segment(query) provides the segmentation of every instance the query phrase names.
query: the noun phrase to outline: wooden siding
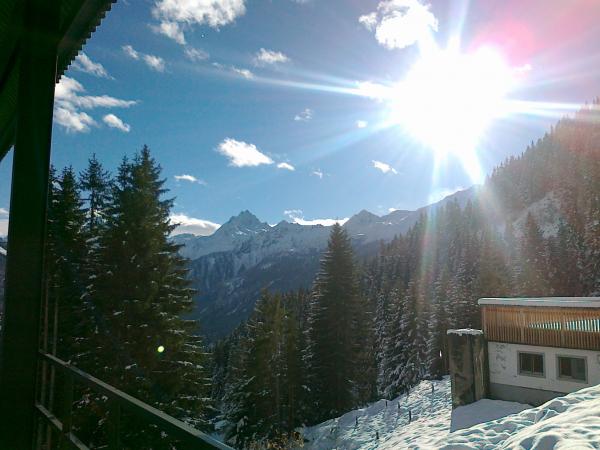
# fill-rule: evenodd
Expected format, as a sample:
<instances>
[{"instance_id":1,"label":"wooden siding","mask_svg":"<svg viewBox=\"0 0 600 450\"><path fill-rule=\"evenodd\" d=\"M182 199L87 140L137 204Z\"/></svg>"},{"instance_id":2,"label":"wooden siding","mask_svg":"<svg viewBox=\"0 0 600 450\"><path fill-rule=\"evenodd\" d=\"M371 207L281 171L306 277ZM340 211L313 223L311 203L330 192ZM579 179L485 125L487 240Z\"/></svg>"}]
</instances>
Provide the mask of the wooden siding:
<instances>
[{"instance_id":1,"label":"wooden siding","mask_svg":"<svg viewBox=\"0 0 600 450\"><path fill-rule=\"evenodd\" d=\"M481 305L483 330L488 341L567 348L591 350L600 350L600 309L587 308L543 307L517 306Z\"/></svg>"}]
</instances>

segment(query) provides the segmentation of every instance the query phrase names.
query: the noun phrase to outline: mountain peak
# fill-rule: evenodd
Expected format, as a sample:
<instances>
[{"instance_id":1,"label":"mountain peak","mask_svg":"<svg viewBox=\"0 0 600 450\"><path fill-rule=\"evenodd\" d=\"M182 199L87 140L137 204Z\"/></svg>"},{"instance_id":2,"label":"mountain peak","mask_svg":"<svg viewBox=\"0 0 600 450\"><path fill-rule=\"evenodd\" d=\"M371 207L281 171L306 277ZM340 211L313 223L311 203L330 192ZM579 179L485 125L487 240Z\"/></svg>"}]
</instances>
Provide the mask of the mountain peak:
<instances>
[{"instance_id":1,"label":"mountain peak","mask_svg":"<svg viewBox=\"0 0 600 450\"><path fill-rule=\"evenodd\" d=\"M351 217L345 225L347 227L349 224L350 226L357 225L363 225L378 221L380 220L380 217L364 209L358 213Z\"/></svg>"},{"instance_id":2,"label":"mountain peak","mask_svg":"<svg viewBox=\"0 0 600 450\"><path fill-rule=\"evenodd\" d=\"M237 216L233 216L216 231L222 234L228 234L232 233L239 234L255 233L270 228L268 224L262 222L253 214L248 210L242 210Z\"/></svg>"}]
</instances>

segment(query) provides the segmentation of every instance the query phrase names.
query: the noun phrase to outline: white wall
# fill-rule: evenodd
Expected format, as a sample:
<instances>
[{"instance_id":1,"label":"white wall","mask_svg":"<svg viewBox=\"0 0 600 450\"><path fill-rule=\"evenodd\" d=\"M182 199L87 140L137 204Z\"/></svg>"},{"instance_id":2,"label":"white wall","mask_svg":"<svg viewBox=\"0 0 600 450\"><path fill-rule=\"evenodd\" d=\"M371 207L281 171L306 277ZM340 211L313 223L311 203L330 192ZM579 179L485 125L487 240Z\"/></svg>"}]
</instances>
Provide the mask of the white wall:
<instances>
[{"instance_id":1,"label":"white wall","mask_svg":"<svg viewBox=\"0 0 600 450\"><path fill-rule=\"evenodd\" d=\"M490 382L501 384L566 393L572 392L588 386L600 384L600 352L594 351L569 349L493 342L488 342ZM562 380L557 379L557 355L564 356L572 356L585 357L587 361L587 383ZM544 354L544 361L545 377L518 375L518 351Z\"/></svg>"}]
</instances>

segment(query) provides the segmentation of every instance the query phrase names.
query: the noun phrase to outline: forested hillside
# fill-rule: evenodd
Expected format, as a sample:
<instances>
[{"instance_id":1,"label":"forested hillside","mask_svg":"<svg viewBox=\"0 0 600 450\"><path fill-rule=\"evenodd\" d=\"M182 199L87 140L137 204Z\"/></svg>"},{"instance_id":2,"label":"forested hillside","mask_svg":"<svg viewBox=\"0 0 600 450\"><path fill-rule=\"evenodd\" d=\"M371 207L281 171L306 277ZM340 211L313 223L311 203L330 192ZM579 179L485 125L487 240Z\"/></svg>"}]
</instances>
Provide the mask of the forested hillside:
<instances>
[{"instance_id":1,"label":"forested hillside","mask_svg":"<svg viewBox=\"0 0 600 450\"><path fill-rule=\"evenodd\" d=\"M42 324L42 349L76 366L135 397L195 426L206 428L210 407L208 369L209 362L200 338L195 333L198 324L183 317L191 311L192 293L186 275L185 261L178 253L178 246L167 239L174 228L168 217L173 200L166 198L160 168L145 146L132 160L123 159L116 177L112 177L95 157L90 159L87 169L77 175L71 167L51 172L45 261L46 293ZM86 389L76 390L73 407L78 413L73 426L78 436L93 448L105 447L107 440L108 397ZM175 449L167 435L128 415L121 417L122 444L128 448ZM50 388L40 393L45 404L52 404L54 398L63 398L65 386L62 378L52 375ZM55 411L60 416L63 412L59 405ZM50 376L44 371L42 377Z\"/></svg>"},{"instance_id":2,"label":"forested hillside","mask_svg":"<svg viewBox=\"0 0 600 450\"><path fill-rule=\"evenodd\" d=\"M225 380L214 395L223 405L227 436L238 445L277 440L291 432L298 425L315 423L379 397L392 398L425 378L438 378L447 372L445 337L448 328L479 327L478 298L492 296L564 296L597 294L600 290L600 129L596 102L570 118L562 119L546 136L529 146L521 156L509 159L494 171L474 200L462 207L455 201L424 215L408 232L382 247L377 257L359 268L342 262L331 266L328 262L344 253L334 243L348 238L333 232L312 292L281 296L265 293L250 321L217 346L217 379ZM283 322L294 334L281 332ZM246 404L238 399L254 399ZM265 408L256 408L258 400ZM264 314L277 309L280 313Z\"/></svg>"},{"instance_id":3,"label":"forested hillside","mask_svg":"<svg viewBox=\"0 0 600 450\"><path fill-rule=\"evenodd\" d=\"M322 422L379 398L390 399L408 391L423 379L438 378L447 373L445 338L447 328L479 327L478 298L492 296L559 296L599 294L600 290L600 128L595 105L559 122L547 135L493 171L485 185L464 202L450 201L423 212L407 232L380 246L373 258L356 257L348 228L333 225L312 289L281 293L264 290L248 320L207 353L196 333L197 322L186 319L192 310L194 293L190 286L188 265L169 236L175 227L168 218L173 200L165 197L160 167L145 147L131 161L124 160L113 178L94 157L79 176L69 167L52 174L46 255L47 302L45 311L43 348L147 402L198 427L210 428L212 420L228 442L239 448L284 447L301 443L298 427ZM82 417L75 427L89 442L100 446L105 440L106 399L83 390L74 401ZM135 449L158 441L154 448L172 448L164 437L127 419L124 440ZM272 260L272 277L286 278L286 259ZM273 280L260 278L268 289ZM213 368L212 386L207 370Z\"/></svg>"}]
</instances>

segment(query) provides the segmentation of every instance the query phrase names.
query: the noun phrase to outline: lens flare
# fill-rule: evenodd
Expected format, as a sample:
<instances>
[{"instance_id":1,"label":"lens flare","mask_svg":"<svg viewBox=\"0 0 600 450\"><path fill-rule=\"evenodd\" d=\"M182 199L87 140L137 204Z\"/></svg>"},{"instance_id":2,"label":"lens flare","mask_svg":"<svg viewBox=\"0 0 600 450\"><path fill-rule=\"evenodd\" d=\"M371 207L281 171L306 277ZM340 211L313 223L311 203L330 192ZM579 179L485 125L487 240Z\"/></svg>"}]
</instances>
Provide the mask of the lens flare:
<instances>
[{"instance_id":1,"label":"lens flare","mask_svg":"<svg viewBox=\"0 0 600 450\"><path fill-rule=\"evenodd\" d=\"M415 138L431 148L436 153L436 157L443 159L449 154L458 157L471 177L478 180L481 176L476 158L476 148L485 131L494 119L504 116L508 111L506 96L515 84L512 70L498 53L490 48L484 47L472 53L461 53L455 44L446 49L434 49L423 55L412 67L405 78L396 84L389 102L391 121L403 127Z\"/></svg>"}]
</instances>

